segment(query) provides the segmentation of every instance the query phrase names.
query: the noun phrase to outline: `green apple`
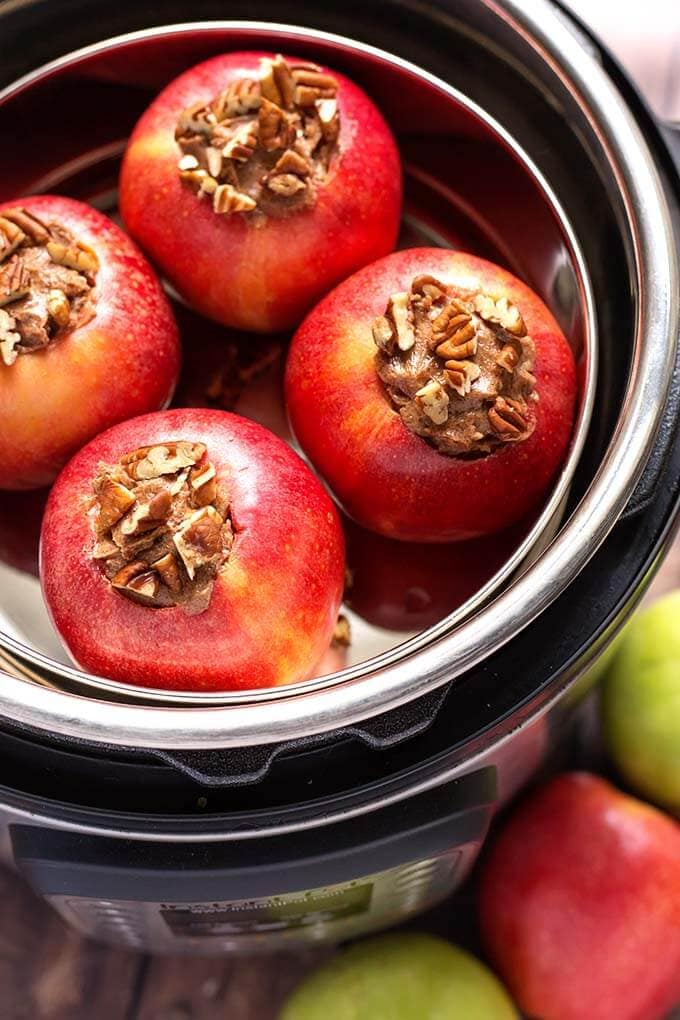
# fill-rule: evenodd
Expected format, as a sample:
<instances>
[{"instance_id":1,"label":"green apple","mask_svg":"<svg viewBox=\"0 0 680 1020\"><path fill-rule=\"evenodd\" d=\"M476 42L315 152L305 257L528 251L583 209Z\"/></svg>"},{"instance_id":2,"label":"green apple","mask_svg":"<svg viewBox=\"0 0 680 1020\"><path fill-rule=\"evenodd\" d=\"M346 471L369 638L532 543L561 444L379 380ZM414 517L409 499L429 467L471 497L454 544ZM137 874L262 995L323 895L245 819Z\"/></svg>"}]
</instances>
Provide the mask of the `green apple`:
<instances>
[{"instance_id":1,"label":"green apple","mask_svg":"<svg viewBox=\"0 0 680 1020\"><path fill-rule=\"evenodd\" d=\"M611 668L603 684L602 713L605 738L613 758L621 772L638 791L653 801L674 811L680 811L680 591L675 591L660 599L633 619L626 630Z\"/></svg>"},{"instance_id":2,"label":"green apple","mask_svg":"<svg viewBox=\"0 0 680 1020\"><path fill-rule=\"evenodd\" d=\"M468 953L433 936L418 934L399 934L386 936L359 943L344 951L308 978L290 998L281 1015L281 1020L517 1020L519 1015L504 988L489 969Z\"/></svg>"}]
</instances>

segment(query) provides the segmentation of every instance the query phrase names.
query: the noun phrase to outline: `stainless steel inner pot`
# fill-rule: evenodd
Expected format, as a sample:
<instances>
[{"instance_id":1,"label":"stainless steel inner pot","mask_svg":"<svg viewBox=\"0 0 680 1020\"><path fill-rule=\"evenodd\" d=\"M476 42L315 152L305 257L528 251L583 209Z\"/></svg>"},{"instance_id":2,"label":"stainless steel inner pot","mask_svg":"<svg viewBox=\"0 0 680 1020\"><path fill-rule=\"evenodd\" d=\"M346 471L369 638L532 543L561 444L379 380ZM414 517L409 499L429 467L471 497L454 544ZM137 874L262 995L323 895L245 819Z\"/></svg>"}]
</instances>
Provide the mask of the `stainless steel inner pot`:
<instances>
[{"instance_id":1,"label":"stainless steel inner pot","mask_svg":"<svg viewBox=\"0 0 680 1020\"><path fill-rule=\"evenodd\" d=\"M654 164L628 110L594 59L546 3L535 3L530 11L508 2L483 6L497 28L521 39L528 69L536 61L580 112L587 138L615 181L636 303L634 350L631 372L614 436L587 493L562 527L553 544L491 601L485 591L463 621L458 614L376 659L302 685L219 696L220 707L189 708L112 702L114 695L130 696L127 688L90 679L107 692L107 701L45 688L15 675L2 678L0 712L12 720L57 733L124 746L203 748L268 743L317 733L385 712L445 684L499 648L530 623L573 580L616 522L645 464L668 390L677 326L677 269L667 209ZM538 527L542 531L556 514L584 438L594 385L595 315L591 290L576 239L545 179L508 133L458 91L419 69L381 51L331 35L282 26L216 22L147 31L101 44L58 62L23 80L0 96L0 104L22 99L46 82L75 81L93 66L100 81L118 81L122 68L144 81L163 47L166 79L208 54L247 45L310 53L359 77L402 135L404 124L430 135L424 151L421 138L413 141L419 157L414 177L426 196L422 211L438 196L459 209L507 259L543 295L576 345L580 334L588 354L588 376L572 458ZM6 636L1 641L5 661L27 664L61 684L84 682L89 678L20 647ZM48 186L46 178L28 183L9 158L6 180L14 192ZM443 159L451 159L457 173L458 196L442 185L435 171ZM475 164L459 157L474 150L485 157ZM465 184L474 188L474 199L465 197ZM116 156L104 143L100 156ZM429 124L426 110L438 113ZM499 169L505 184L499 195Z\"/></svg>"}]
</instances>

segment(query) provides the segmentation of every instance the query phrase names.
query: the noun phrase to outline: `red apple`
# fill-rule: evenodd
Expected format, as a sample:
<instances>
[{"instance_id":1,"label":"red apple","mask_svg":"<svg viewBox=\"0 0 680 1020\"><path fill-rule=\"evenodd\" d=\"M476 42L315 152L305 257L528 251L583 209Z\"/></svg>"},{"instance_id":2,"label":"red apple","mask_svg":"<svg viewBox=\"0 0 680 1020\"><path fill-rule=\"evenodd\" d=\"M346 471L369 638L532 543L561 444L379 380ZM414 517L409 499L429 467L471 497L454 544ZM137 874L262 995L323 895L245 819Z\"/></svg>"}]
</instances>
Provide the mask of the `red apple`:
<instances>
[{"instance_id":1,"label":"red apple","mask_svg":"<svg viewBox=\"0 0 680 1020\"><path fill-rule=\"evenodd\" d=\"M481 927L492 958L521 1008L530 1016L548 1020L660 1020L680 999L680 825L657 810L621 793L603 779L582 772L560 776L529 797L510 818L497 841L481 874Z\"/></svg>"},{"instance_id":2,"label":"red apple","mask_svg":"<svg viewBox=\"0 0 680 1020\"><path fill-rule=\"evenodd\" d=\"M171 397L178 373L180 358L177 331L171 310L152 269L131 240L103 214L77 201L54 196L35 196L0 205L0 489L28 489L48 485L71 455L99 431L129 417L163 407Z\"/></svg>"},{"instance_id":3,"label":"red apple","mask_svg":"<svg viewBox=\"0 0 680 1020\"><path fill-rule=\"evenodd\" d=\"M42 489L22 492L4 492L0 494L0 560L17 570L38 576L38 555L41 524L49 490Z\"/></svg>"},{"instance_id":4,"label":"red apple","mask_svg":"<svg viewBox=\"0 0 680 1020\"><path fill-rule=\"evenodd\" d=\"M134 419L103 433L77 454L60 475L50 496L42 528L41 573L44 596L58 633L78 665L94 673L149 687L194 690L229 690L291 683L307 676L330 642L342 597L344 573L343 538L338 516L322 485L285 443L256 423L226 412L196 409L167 411Z\"/></svg>"},{"instance_id":5,"label":"red apple","mask_svg":"<svg viewBox=\"0 0 680 1020\"><path fill-rule=\"evenodd\" d=\"M317 299L348 274L393 249L397 235L401 202L401 170L395 142L383 118L365 93L340 73L260 52L235 52L207 60L170 83L142 116L131 137L120 176L120 206L126 225L192 307L226 325L258 332L274 332L295 326Z\"/></svg>"},{"instance_id":6,"label":"red apple","mask_svg":"<svg viewBox=\"0 0 680 1020\"><path fill-rule=\"evenodd\" d=\"M546 307L528 287L505 270L472 255L438 249L413 249L395 253L365 268L340 285L311 312L294 336L286 371L286 398L291 424L301 446L349 515L365 527L400 540L445 542L473 538L506 528L527 514L542 501L566 453L571 433L576 389L575 367L571 349Z\"/></svg>"},{"instance_id":7,"label":"red apple","mask_svg":"<svg viewBox=\"0 0 680 1020\"><path fill-rule=\"evenodd\" d=\"M347 561L352 581L347 599L353 611L373 625L396 631L422 630L434 625L473 596L501 567L524 537L526 527L515 528L495 536L447 545L399 542L367 530L346 519L343 523L347 542Z\"/></svg>"}]
</instances>

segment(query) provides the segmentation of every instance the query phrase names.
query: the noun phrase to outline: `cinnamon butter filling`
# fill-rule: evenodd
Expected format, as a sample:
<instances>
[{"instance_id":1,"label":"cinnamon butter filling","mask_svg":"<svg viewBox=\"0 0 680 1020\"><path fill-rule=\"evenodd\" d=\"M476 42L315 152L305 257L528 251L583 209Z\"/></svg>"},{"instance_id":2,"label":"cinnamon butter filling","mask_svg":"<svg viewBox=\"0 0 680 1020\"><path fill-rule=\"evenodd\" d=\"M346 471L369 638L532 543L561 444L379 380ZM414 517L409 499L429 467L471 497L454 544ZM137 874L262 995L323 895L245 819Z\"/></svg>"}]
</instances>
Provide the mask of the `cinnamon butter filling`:
<instances>
[{"instance_id":1,"label":"cinnamon butter filling","mask_svg":"<svg viewBox=\"0 0 680 1020\"><path fill-rule=\"evenodd\" d=\"M92 249L78 241L71 232L58 222L44 222L22 207L0 212L0 356L5 365L12 366L19 356L44 349L64 335L89 321L95 314L94 286L99 264L97 256Z\"/></svg>"},{"instance_id":2,"label":"cinnamon butter filling","mask_svg":"<svg viewBox=\"0 0 680 1020\"><path fill-rule=\"evenodd\" d=\"M373 323L373 335L377 348L376 369L389 397L408 429L434 446L440 453L452 456L485 456L506 443L526 441L534 429L534 418L529 409L530 402L538 400L533 372L535 349L518 308L503 297L497 298L481 292L459 291L426 274L413 279L410 291L391 295L385 313Z\"/></svg>"},{"instance_id":3,"label":"cinnamon butter filling","mask_svg":"<svg viewBox=\"0 0 680 1020\"><path fill-rule=\"evenodd\" d=\"M180 116L174 135L182 154L177 165L181 180L201 198L209 200L216 214L257 213L266 216L283 216L314 204L317 185L326 179L332 155L337 147L340 125L336 96L337 81L314 64L300 63L290 64L280 55L273 60L263 58L258 79L245 78L234 81L214 99L186 108Z\"/></svg>"},{"instance_id":4,"label":"cinnamon butter filling","mask_svg":"<svg viewBox=\"0 0 680 1020\"><path fill-rule=\"evenodd\" d=\"M215 466L208 460L206 445L179 440L137 449L126 455L115 465L101 464L94 480L94 499L91 511L96 537L92 558L114 589L122 595L143 606L158 609L181 605L188 614L199 614L208 608L218 573L228 559L233 541L228 499L217 483Z\"/></svg>"}]
</instances>

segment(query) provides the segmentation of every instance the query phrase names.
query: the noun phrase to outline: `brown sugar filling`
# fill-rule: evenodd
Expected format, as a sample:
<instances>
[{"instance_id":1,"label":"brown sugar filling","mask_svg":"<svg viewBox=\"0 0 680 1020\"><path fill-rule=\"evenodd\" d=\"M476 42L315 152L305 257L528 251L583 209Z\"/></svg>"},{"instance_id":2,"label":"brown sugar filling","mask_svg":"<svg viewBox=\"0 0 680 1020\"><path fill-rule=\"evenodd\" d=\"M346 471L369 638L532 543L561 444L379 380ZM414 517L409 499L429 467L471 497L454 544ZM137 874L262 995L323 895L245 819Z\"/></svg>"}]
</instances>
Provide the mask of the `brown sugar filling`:
<instances>
[{"instance_id":1,"label":"brown sugar filling","mask_svg":"<svg viewBox=\"0 0 680 1020\"><path fill-rule=\"evenodd\" d=\"M538 400L533 372L535 349L518 308L503 297L496 298L484 293L458 291L425 274L413 279L410 291L391 295L385 313L373 323L373 336L377 347L376 370L407 428L433 445L439 452L452 456L484 456L502 445L527 439L534 429L534 418L529 412L529 402Z\"/></svg>"},{"instance_id":2,"label":"brown sugar filling","mask_svg":"<svg viewBox=\"0 0 680 1020\"><path fill-rule=\"evenodd\" d=\"M216 214L253 213L266 216L281 217L314 204L317 185L325 179L339 138L340 120L337 104L337 81L314 64L289 63L280 55L274 59L262 58L259 79L244 78L234 81L214 99L187 108L180 115L175 134L182 155L178 163L180 178L201 198L210 200Z\"/></svg>"},{"instance_id":3,"label":"brown sugar filling","mask_svg":"<svg viewBox=\"0 0 680 1020\"><path fill-rule=\"evenodd\" d=\"M99 263L94 251L77 240L71 232L58 222L44 222L23 208L19 207L0 212L0 357L6 366L14 364L19 356L41 350L91 319L95 313L94 286Z\"/></svg>"},{"instance_id":4,"label":"brown sugar filling","mask_svg":"<svg viewBox=\"0 0 680 1020\"><path fill-rule=\"evenodd\" d=\"M140 605L158 609L181 605L192 616L208 609L217 574L228 559L234 541L228 499L217 483L214 465L208 459L204 444L178 440L138 449L126 455L115 465L101 464L94 480L93 522L96 535L92 558L116 591Z\"/></svg>"}]
</instances>

